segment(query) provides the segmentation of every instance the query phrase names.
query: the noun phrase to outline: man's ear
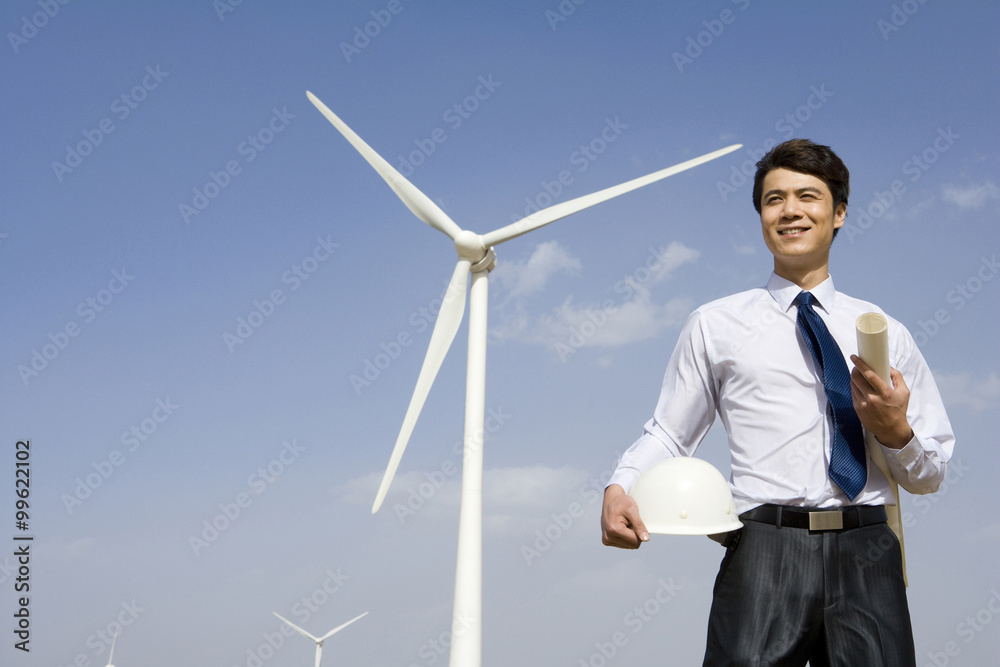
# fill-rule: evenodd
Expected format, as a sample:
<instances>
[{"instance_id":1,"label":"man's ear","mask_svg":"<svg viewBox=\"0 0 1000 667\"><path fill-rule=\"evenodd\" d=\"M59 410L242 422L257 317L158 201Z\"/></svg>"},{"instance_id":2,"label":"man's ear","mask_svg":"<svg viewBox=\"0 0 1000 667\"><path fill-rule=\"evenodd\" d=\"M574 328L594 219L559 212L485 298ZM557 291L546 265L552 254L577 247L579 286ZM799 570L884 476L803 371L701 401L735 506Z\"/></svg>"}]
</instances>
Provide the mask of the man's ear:
<instances>
[{"instance_id":1,"label":"man's ear","mask_svg":"<svg viewBox=\"0 0 1000 667\"><path fill-rule=\"evenodd\" d=\"M838 229L843 226L846 216L847 205L845 202L841 202L837 207L835 212L834 219L834 229Z\"/></svg>"}]
</instances>

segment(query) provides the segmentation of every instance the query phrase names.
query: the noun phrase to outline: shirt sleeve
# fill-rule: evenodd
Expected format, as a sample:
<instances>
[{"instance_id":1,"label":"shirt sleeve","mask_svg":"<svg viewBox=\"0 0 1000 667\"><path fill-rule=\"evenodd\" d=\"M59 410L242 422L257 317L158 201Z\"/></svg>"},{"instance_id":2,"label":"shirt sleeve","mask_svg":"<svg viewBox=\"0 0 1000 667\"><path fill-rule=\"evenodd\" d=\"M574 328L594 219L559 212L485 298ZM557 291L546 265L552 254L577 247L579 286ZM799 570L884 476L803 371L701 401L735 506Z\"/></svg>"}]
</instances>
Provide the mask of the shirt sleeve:
<instances>
[{"instance_id":1,"label":"shirt sleeve","mask_svg":"<svg viewBox=\"0 0 1000 667\"><path fill-rule=\"evenodd\" d=\"M704 328L704 314L696 310L689 317L680 335L665 372L660 395L652 418L646 423L642 434L621 457L617 468L607 484L620 484L627 493L641 473L656 463L668 457L692 455L714 422L718 392L711 369L709 345Z\"/></svg>"},{"instance_id":2,"label":"shirt sleeve","mask_svg":"<svg viewBox=\"0 0 1000 667\"><path fill-rule=\"evenodd\" d=\"M898 349L894 364L911 392L906 416L914 434L910 442L898 450L883 446L882 450L891 472L897 483L912 494L926 494L936 492L943 482L955 443L955 437L940 394L927 363L909 332L900 323L894 322L899 333L896 342Z\"/></svg>"}]
</instances>

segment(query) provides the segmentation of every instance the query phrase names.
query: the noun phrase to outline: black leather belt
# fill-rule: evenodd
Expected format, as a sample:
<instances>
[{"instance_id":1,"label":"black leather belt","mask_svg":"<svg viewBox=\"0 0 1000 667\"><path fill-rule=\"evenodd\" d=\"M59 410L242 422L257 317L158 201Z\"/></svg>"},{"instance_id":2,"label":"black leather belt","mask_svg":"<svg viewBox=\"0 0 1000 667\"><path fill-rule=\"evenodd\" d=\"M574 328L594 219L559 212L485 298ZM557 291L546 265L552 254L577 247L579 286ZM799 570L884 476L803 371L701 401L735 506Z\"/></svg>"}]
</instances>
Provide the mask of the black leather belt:
<instances>
[{"instance_id":1,"label":"black leather belt","mask_svg":"<svg viewBox=\"0 0 1000 667\"><path fill-rule=\"evenodd\" d=\"M823 509L806 508L766 504L741 514L740 519L765 523L781 527L803 528L816 531L837 530L844 530L887 522L886 507L861 505L841 508Z\"/></svg>"}]
</instances>

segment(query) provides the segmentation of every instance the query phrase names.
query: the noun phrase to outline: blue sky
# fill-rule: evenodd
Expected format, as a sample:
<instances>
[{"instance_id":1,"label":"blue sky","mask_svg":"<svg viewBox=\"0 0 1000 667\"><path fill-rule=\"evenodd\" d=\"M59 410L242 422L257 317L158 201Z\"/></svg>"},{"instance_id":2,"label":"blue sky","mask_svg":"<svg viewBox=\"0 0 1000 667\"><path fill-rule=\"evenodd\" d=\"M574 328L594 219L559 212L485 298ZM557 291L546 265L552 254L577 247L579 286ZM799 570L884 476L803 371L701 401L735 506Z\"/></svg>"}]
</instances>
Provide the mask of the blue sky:
<instances>
[{"instance_id":1,"label":"blue sky","mask_svg":"<svg viewBox=\"0 0 1000 667\"><path fill-rule=\"evenodd\" d=\"M997 5L985 2L758 3L516 2L69 2L17 0L0 9L5 90L0 243L5 546L0 557L4 627L14 628L14 443L30 439L31 654L16 651L11 630L0 645L3 665L105 665L108 633L122 623L115 664L307 665L314 650L303 637L282 637L273 610L319 635L366 610L371 613L326 643L324 664L432 665L446 663L455 553L466 346L464 325L430 395L382 512L369 511L420 368L434 312L455 260L450 241L417 220L304 97L309 89L464 228L483 233L521 217L530 206L577 197L737 142L745 149L501 245L491 286L485 498L484 665L599 664L610 642L621 665L700 664L711 589L722 550L704 538L658 537L634 554L600 546L598 488L649 417L680 323L701 302L765 283L771 268L745 175L761 152L777 141L800 135L834 147L852 170L848 223L833 247L831 271L840 290L876 302L913 332L938 379L958 440L952 472L937 496L906 497L909 594L920 665L943 653L955 664L990 664L1000 652L990 624L1000 603L994 413L1000 405L998 181ZM697 453L726 471L725 439L716 426Z\"/></svg>"}]
</instances>

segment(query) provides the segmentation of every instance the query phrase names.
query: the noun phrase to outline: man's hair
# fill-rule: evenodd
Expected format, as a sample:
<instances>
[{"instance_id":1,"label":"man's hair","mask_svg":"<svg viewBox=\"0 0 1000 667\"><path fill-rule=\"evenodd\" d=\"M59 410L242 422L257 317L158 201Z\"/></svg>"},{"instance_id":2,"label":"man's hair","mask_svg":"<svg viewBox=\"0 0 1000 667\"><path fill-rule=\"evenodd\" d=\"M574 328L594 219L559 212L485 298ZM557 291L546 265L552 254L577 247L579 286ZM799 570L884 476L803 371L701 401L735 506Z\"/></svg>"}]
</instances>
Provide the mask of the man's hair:
<instances>
[{"instance_id":1,"label":"man's hair","mask_svg":"<svg viewBox=\"0 0 1000 667\"><path fill-rule=\"evenodd\" d=\"M753 189L753 201L757 214L761 213L761 200L764 177L772 170L781 168L814 176L825 182L832 195L834 212L841 203L847 204L850 190L848 169L841 159L827 146L816 144L807 139L792 139L775 146L757 163Z\"/></svg>"}]
</instances>

